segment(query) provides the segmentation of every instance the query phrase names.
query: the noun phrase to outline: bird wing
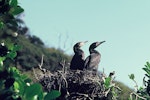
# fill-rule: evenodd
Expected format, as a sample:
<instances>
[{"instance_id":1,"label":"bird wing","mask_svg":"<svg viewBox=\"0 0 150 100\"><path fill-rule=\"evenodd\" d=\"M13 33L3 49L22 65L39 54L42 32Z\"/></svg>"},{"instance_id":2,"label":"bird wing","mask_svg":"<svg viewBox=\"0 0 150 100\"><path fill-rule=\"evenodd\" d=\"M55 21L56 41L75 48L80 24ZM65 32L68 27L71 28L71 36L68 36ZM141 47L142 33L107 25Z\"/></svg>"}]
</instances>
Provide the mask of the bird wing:
<instances>
[{"instance_id":1,"label":"bird wing","mask_svg":"<svg viewBox=\"0 0 150 100\"><path fill-rule=\"evenodd\" d=\"M88 64L88 68L93 68L91 69L98 67L98 65L100 61L100 55L95 54L91 54L90 56L90 60Z\"/></svg>"},{"instance_id":2,"label":"bird wing","mask_svg":"<svg viewBox=\"0 0 150 100\"><path fill-rule=\"evenodd\" d=\"M100 57L102 57L98 54L89 54L91 55L87 57L84 64L84 68L92 68L97 67L100 61Z\"/></svg>"},{"instance_id":3,"label":"bird wing","mask_svg":"<svg viewBox=\"0 0 150 100\"><path fill-rule=\"evenodd\" d=\"M100 61L100 55L95 54L91 54L91 60L90 58L91 61L89 62L93 63L91 62L95 62L99 63Z\"/></svg>"},{"instance_id":4,"label":"bird wing","mask_svg":"<svg viewBox=\"0 0 150 100\"><path fill-rule=\"evenodd\" d=\"M90 56L89 56L85 59L84 68L87 68L88 66L88 64L90 60Z\"/></svg>"}]
</instances>

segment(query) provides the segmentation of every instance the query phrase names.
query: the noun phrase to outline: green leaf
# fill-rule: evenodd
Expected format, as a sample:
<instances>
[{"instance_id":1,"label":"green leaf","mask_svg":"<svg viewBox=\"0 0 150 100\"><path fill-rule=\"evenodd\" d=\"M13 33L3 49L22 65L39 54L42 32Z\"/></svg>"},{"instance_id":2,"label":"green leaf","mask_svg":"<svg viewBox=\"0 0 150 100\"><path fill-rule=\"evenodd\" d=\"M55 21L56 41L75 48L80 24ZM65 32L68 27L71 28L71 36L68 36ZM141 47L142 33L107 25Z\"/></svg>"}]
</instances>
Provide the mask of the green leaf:
<instances>
[{"instance_id":1,"label":"green leaf","mask_svg":"<svg viewBox=\"0 0 150 100\"><path fill-rule=\"evenodd\" d=\"M15 67L10 67L9 70L10 75L17 79L19 76L20 78L20 71Z\"/></svg>"},{"instance_id":2,"label":"green leaf","mask_svg":"<svg viewBox=\"0 0 150 100\"><path fill-rule=\"evenodd\" d=\"M17 45L15 45L14 44L13 51L17 51L21 49L21 46Z\"/></svg>"},{"instance_id":3,"label":"green leaf","mask_svg":"<svg viewBox=\"0 0 150 100\"><path fill-rule=\"evenodd\" d=\"M109 88L111 82L111 78L109 77L108 76L105 80L104 84L106 88Z\"/></svg>"},{"instance_id":4,"label":"green leaf","mask_svg":"<svg viewBox=\"0 0 150 100\"><path fill-rule=\"evenodd\" d=\"M149 66L150 66L150 63L148 62L145 63Z\"/></svg>"},{"instance_id":5,"label":"green leaf","mask_svg":"<svg viewBox=\"0 0 150 100\"><path fill-rule=\"evenodd\" d=\"M144 75L147 76L149 79L150 77L150 75L146 74Z\"/></svg>"},{"instance_id":6,"label":"green leaf","mask_svg":"<svg viewBox=\"0 0 150 100\"><path fill-rule=\"evenodd\" d=\"M32 80L28 78L23 81L26 83L31 83L32 81Z\"/></svg>"},{"instance_id":7,"label":"green leaf","mask_svg":"<svg viewBox=\"0 0 150 100\"><path fill-rule=\"evenodd\" d=\"M149 76L150 74L150 70L147 68L142 68Z\"/></svg>"},{"instance_id":8,"label":"green leaf","mask_svg":"<svg viewBox=\"0 0 150 100\"><path fill-rule=\"evenodd\" d=\"M18 91L19 93L19 87L20 89L19 84L19 83L15 81L13 85L14 86L14 90L17 92Z\"/></svg>"},{"instance_id":9,"label":"green leaf","mask_svg":"<svg viewBox=\"0 0 150 100\"><path fill-rule=\"evenodd\" d=\"M15 83L19 85L15 87L18 88L20 94L23 95L26 85L24 82L24 80L23 82L21 78L19 78L15 81L17 82Z\"/></svg>"},{"instance_id":10,"label":"green leaf","mask_svg":"<svg viewBox=\"0 0 150 100\"><path fill-rule=\"evenodd\" d=\"M14 59L17 55L17 53L12 51L13 52L9 52L7 55L7 57L12 58L10 59Z\"/></svg>"},{"instance_id":11,"label":"green leaf","mask_svg":"<svg viewBox=\"0 0 150 100\"><path fill-rule=\"evenodd\" d=\"M141 87L140 86L139 91L143 90L143 87Z\"/></svg>"},{"instance_id":12,"label":"green leaf","mask_svg":"<svg viewBox=\"0 0 150 100\"><path fill-rule=\"evenodd\" d=\"M149 68L150 70L150 63L148 62L146 62L148 70Z\"/></svg>"},{"instance_id":13,"label":"green leaf","mask_svg":"<svg viewBox=\"0 0 150 100\"><path fill-rule=\"evenodd\" d=\"M12 7L9 12L9 13L13 15L17 15L23 12L25 10L19 6L15 7Z\"/></svg>"},{"instance_id":14,"label":"green leaf","mask_svg":"<svg viewBox=\"0 0 150 100\"><path fill-rule=\"evenodd\" d=\"M47 94L44 99L45 100L53 100L60 96L62 94L60 92L56 90L53 90Z\"/></svg>"},{"instance_id":15,"label":"green leaf","mask_svg":"<svg viewBox=\"0 0 150 100\"><path fill-rule=\"evenodd\" d=\"M3 28L4 24L3 22L0 22L0 29Z\"/></svg>"},{"instance_id":16,"label":"green leaf","mask_svg":"<svg viewBox=\"0 0 150 100\"><path fill-rule=\"evenodd\" d=\"M33 81L29 78L28 77L28 76L24 74L22 76L21 74L22 81L23 79L25 83L31 83Z\"/></svg>"},{"instance_id":17,"label":"green leaf","mask_svg":"<svg viewBox=\"0 0 150 100\"><path fill-rule=\"evenodd\" d=\"M42 90L40 94L39 92L38 98L39 100L43 100L44 96L43 92Z\"/></svg>"},{"instance_id":18,"label":"green leaf","mask_svg":"<svg viewBox=\"0 0 150 100\"><path fill-rule=\"evenodd\" d=\"M5 57L0 57L0 70L4 69L3 68L3 61L7 58Z\"/></svg>"},{"instance_id":19,"label":"green leaf","mask_svg":"<svg viewBox=\"0 0 150 100\"><path fill-rule=\"evenodd\" d=\"M10 6L15 7L18 5L18 1L16 0L11 0L10 2Z\"/></svg>"},{"instance_id":20,"label":"green leaf","mask_svg":"<svg viewBox=\"0 0 150 100\"><path fill-rule=\"evenodd\" d=\"M42 92L42 88L40 84L38 83L34 83L36 84L31 84L33 85L29 86L25 89L24 98L26 98L26 100L31 100L35 97L34 96L38 95L42 95L40 93Z\"/></svg>"},{"instance_id":21,"label":"green leaf","mask_svg":"<svg viewBox=\"0 0 150 100\"><path fill-rule=\"evenodd\" d=\"M8 50L15 52L21 49L21 47L22 46L18 45L12 43L8 43L7 46Z\"/></svg>"},{"instance_id":22,"label":"green leaf","mask_svg":"<svg viewBox=\"0 0 150 100\"><path fill-rule=\"evenodd\" d=\"M133 81L135 77L134 74L133 74L129 75L130 80L131 78Z\"/></svg>"},{"instance_id":23,"label":"green leaf","mask_svg":"<svg viewBox=\"0 0 150 100\"><path fill-rule=\"evenodd\" d=\"M8 50L11 50L12 51L14 47L14 44L12 43L8 43L7 45L6 43Z\"/></svg>"},{"instance_id":24,"label":"green leaf","mask_svg":"<svg viewBox=\"0 0 150 100\"><path fill-rule=\"evenodd\" d=\"M3 62L6 58L7 57L0 57L0 62Z\"/></svg>"}]
</instances>

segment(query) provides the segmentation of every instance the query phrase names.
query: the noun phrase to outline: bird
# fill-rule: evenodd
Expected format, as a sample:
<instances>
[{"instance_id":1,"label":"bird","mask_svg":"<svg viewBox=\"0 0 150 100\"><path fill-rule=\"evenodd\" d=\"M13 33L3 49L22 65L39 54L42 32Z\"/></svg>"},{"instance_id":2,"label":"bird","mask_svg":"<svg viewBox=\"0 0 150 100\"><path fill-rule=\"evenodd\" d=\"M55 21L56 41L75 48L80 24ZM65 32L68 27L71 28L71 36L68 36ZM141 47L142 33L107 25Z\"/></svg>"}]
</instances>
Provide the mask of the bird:
<instances>
[{"instance_id":1,"label":"bird","mask_svg":"<svg viewBox=\"0 0 150 100\"><path fill-rule=\"evenodd\" d=\"M89 49L90 55L85 59L84 68L84 69L92 71L97 71L98 69L98 65L100 61L101 57L101 54L97 51L94 49L106 41L101 41L103 42L95 42L90 45Z\"/></svg>"},{"instance_id":2,"label":"bird","mask_svg":"<svg viewBox=\"0 0 150 100\"><path fill-rule=\"evenodd\" d=\"M84 66L84 62L85 58L84 59L84 54L83 50L79 49L88 41L83 41L85 42L80 42L76 43L73 47L74 53L75 53L71 61L70 65L70 69L73 70L78 70L76 69L80 70L83 70Z\"/></svg>"}]
</instances>

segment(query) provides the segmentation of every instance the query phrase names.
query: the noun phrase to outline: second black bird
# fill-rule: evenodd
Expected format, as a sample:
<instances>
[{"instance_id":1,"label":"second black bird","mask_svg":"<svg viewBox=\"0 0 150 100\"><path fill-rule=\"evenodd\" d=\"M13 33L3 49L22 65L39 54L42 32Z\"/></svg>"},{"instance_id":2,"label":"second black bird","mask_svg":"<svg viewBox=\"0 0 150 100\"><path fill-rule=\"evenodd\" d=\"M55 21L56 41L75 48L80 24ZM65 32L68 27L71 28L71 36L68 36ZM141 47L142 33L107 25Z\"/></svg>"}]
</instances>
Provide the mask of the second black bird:
<instances>
[{"instance_id":1,"label":"second black bird","mask_svg":"<svg viewBox=\"0 0 150 100\"><path fill-rule=\"evenodd\" d=\"M101 54L97 51L94 49L97 47L101 44L105 42L106 41L101 41L103 42L95 42L90 45L89 49L90 55L85 59L84 68L88 70L91 70L94 71L92 70L97 71L99 62L100 62Z\"/></svg>"}]
</instances>

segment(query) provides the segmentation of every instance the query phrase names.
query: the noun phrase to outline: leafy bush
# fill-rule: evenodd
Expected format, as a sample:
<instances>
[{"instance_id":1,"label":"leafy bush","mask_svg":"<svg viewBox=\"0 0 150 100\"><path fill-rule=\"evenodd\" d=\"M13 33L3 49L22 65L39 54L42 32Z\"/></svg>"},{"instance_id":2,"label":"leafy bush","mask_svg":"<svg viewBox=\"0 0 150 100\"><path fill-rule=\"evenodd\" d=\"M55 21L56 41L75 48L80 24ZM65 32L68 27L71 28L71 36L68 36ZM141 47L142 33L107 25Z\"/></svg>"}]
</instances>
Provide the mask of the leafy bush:
<instances>
[{"instance_id":1,"label":"leafy bush","mask_svg":"<svg viewBox=\"0 0 150 100\"><path fill-rule=\"evenodd\" d=\"M30 79L25 75L20 73L20 71L15 67L11 67L13 66L9 65L9 59L13 60L17 55L17 53L16 53L19 48L19 46L15 45L7 45L10 47L6 47L4 43L2 43L1 46L0 50L3 50L3 52L1 52L0 61L0 86L1 84L0 93L0 99L3 100L19 100L17 99L26 100L52 100L57 97L61 95L60 94L59 92L54 90L48 93L45 93L43 92L41 84L37 83L33 83L31 79ZM7 62L7 66L3 63ZM8 62L6 61L8 60Z\"/></svg>"},{"instance_id":2,"label":"leafy bush","mask_svg":"<svg viewBox=\"0 0 150 100\"><path fill-rule=\"evenodd\" d=\"M18 1L16 0L1 0L0 3L0 34L3 39L4 37L6 38L2 40L0 46L0 100L52 100L60 96L60 92L53 90L48 93L43 91L41 84L37 83L33 83L31 79L30 79L25 75L20 73L20 72L15 66L14 68L15 62L15 58L17 57L17 53L20 48L21 47L14 42L15 40L13 37L16 37L18 33L17 32L16 27L18 27L18 25L16 21L14 16L24 11L18 4ZM12 39L12 40L4 36L13 36Z\"/></svg>"},{"instance_id":3,"label":"leafy bush","mask_svg":"<svg viewBox=\"0 0 150 100\"><path fill-rule=\"evenodd\" d=\"M144 79L143 77L143 82L144 86L142 87L143 86L139 87L138 87L137 83L136 83L134 74L129 75L129 77L132 81L133 79L133 81L136 85L135 86L136 89L134 93L133 91L130 95L130 100L135 100L133 99L137 100L141 99L139 100L146 100L150 99L150 63L148 62L146 62L146 64L144 68L142 68L146 73Z\"/></svg>"}]
</instances>

